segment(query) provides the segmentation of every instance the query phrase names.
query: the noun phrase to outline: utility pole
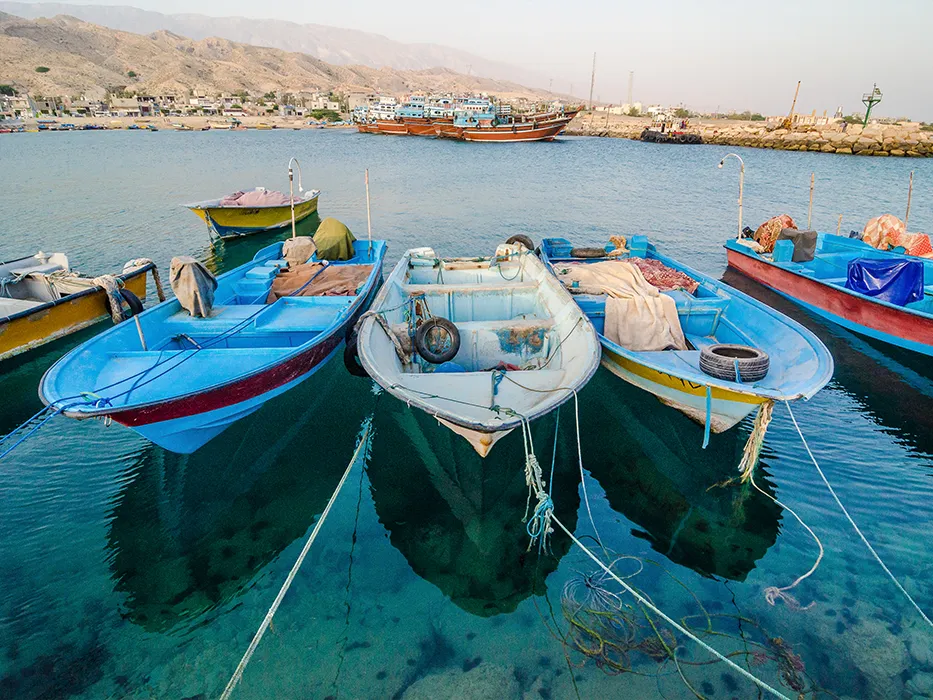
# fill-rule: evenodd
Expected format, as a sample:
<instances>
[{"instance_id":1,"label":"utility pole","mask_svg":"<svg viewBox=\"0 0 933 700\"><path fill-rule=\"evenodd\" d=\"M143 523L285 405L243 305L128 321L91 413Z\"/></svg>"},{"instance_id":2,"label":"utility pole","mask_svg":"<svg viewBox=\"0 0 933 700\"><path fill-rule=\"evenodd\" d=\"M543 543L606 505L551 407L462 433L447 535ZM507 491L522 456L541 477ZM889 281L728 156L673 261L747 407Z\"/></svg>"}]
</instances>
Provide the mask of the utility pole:
<instances>
[{"instance_id":1,"label":"utility pole","mask_svg":"<svg viewBox=\"0 0 933 700\"><path fill-rule=\"evenodd\" d=\"M633 103L633 89L634 75L634 71L630 71L629 74L628 88L627 99L627 103L631 109Z\"/></svg>"},{"instance_id":2,"label":"utility pole","mask_svg":"<svg viewBox=\"0 0 933 700\"><path fill-rule=\"evenodd\" d=\"M591 78L591 83L589 101L589 107L591 111L593 108L593 94L595 83L596 52L594 52L593 58L593 62Z\"/></svg>"}]
</instances>

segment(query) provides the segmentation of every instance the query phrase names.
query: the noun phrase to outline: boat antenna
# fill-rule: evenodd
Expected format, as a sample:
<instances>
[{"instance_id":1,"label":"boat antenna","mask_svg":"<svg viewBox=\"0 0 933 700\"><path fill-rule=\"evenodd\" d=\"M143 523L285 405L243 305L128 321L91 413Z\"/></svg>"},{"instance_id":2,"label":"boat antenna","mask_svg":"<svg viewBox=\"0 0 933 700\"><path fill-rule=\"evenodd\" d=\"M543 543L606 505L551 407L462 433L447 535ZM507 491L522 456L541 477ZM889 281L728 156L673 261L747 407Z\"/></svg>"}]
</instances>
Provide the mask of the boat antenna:
<instances>
[{"instance_id":1,"label":"boat antenna","mask_svg":"<svg viewBox=\"0 0 933 700\"><path fill-rule=\"evenodd\" d=\"M370 199L369 180L369 176L368 169L365 169L365 181L366 197L367 219L368 236L369 246L369 255L372 256L372 238L371 215Z\"/></svg>"},{"instance_id":2,"label":"boat antenna","mask_svg":"<svg viewBox=\"0 0 933 700\"><path fill-rule=\"evenodd\" d=\"M743 159L735 153L728 153L719 163L718 167L722 169L727 158L732 157L736 158L740 163L739 187L738 206L738 232L737 239L741 239L743 226L742 227L744 186L745 166Z\"/></svg>"},{"instance_id":3,"label":"boat antenna","mask_svg":"<svg viewBox=\"0 0 933 700\"><path fill-rule=\"evenodd\" d=\"M811 230L812 213L814 192L815 184L815 173L811 172L810 192L809 197L808 218L807 229Z\"/></svg>"},{"instance_id":4,"label":"boat antenna","mask_svg":"<svg viewBox=\"0 0 933 700\"><path fill-rule=\"evenodd\" d=\"M299 189L299 194L303 193L301 173L300 165L296 158L292 157L289 161L288 166L288 172L290 195L291 221L292 231L292 238L296 238L296 225L294 203L294 190L293 183L294 177L292 163L293 161L298 169Z\"/></svg>"},{"instance_id":5,"label":"boat antenna","mask_svg":"<svg viewBox=\"0 0 933 700\"><path fill-rule=\"evenodd\" d=\"M914 175L914 171L910 171L909 184L907 201L907 205L905 217L905 232L906 230L909 219L912 195Z\"/></svg>"}]
</instances>

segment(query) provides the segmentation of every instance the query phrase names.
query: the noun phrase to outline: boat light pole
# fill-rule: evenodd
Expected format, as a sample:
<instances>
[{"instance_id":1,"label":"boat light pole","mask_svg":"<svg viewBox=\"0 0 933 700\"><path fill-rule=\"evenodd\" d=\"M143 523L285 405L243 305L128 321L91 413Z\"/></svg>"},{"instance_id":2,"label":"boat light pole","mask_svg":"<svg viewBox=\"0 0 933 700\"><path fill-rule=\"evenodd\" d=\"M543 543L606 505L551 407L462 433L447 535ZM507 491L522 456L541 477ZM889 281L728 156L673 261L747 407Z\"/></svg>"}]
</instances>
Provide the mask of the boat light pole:
<instances>
[{"instance_id":1,"label":"boat light pole","mask_svg":"<svg viewBox=\"0 0 933 700\"><path fill-rule=\"evenodd\" d=\"M727 158L732 157L736 158L740 164L739 185L738 208L738 230L737 239L741 238L742 234L744 184L745 170L745 165L743 159L735 153L728 153L719 163L718 168L722 169Z\"/></svg>"},{"instance_id":2,"label":"boat light pole","mask_svg":"<svg viewBox=\"0 0 933 700\"><path fill-rule=\"evenodd\" d=\"M299 194L303 193L301 173L300 165L296 158L292 157L289 161L288 166L288 174L290 189L291 227L292 225L292 238L296 238L296 226L294 204L294 193L293 182L294 178L292 164L293 161L298 169Z\"/></svg>"}]
</instances>

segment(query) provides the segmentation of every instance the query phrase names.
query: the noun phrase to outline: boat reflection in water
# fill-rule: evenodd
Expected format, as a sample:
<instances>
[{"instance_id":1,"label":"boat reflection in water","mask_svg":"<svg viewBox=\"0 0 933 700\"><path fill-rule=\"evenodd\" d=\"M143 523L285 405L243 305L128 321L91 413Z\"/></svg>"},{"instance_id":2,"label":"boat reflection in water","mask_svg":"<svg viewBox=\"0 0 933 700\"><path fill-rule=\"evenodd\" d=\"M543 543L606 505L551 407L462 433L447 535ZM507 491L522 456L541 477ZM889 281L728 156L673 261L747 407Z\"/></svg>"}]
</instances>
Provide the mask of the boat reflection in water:
<instances>
[{"instance_id":1,"label":"boat reflection in water","mask_svg":"<svg viewBox=\"0 0 933 700\"><path fill-rule=\"evenodd\" d=\"M571 545L567 537L555 535L549 540L554 552L539 556L536 545L528 552L529 537L522 519L528 494L524 473L524 452L518 431L501 441L494 457L481 458L470 445L422 411L413 411L400 401L383 400L375 413L373 450L368 469L377 516L389 532L391 541L419 576L436 586L458 606L471 614L486 617L514 611L522 600L544 591L543 579L554 570ZM572 530L580 502L578 494L579 475L575 469L558 469L554 486L556 514ZM554 422L550 417L533 424L533 433L545 474L549 469ZM570 438L570 431L561 429L561 442Z\"/></svg>"},{"instance_id":2,"label":"boat reflection in water","mask_svg":"<svg viewBox=\"0 0 933 700\"><path fill-rule=\"evenodd\" d=\"M933 372L928 357L858 335L836 324L811 314L773 291L739 273L727 269L723 281L760 300L804 325L820 337L834 357L835 371L832 383L858 404L860 411L870 416L887 431L926 455L933 456L933 413L929 410L933 397Z\"/></svg>"},{"instance_id":3,"label":"boat reflection in water","mask_svg":"<svg viewBox=\"0 0 933 700\"><path fill-rule=\"evenodd\" d=\"M673 562L690 568L704 576L743 581L778 538L781 509L749 484L733 484L720 488L714 486L736 475L747 434L740 430L712 436L708 449L701 449L702 429L681 413L670 411L634 387L614 382L610 373L601 371L593 378L581 400L582 445L584 465L603 488L610 506L639 527L631 533L650 542L652 548ZM756 467L756 483L770 493L763 463Z\"/></svg>"},{"instance_id":4,"label":"boat reflection in water","mask_svg":"<svg viewBox=\"0 0 933 700\"><path fill-rule=\"evenodd\" d=\"M314 378L261 408L257 413L234 425L207 448L190 455L177 455L150 444L142 454L136 476L128 484L115 510L108 537L116 590L126 593L127 618L153 632L196 621L249 586L254 576L292 542L305 534L316 516L322 512L356 446L357 430L375 400L367 382L349 382L340 360L329 362ZM340 429L332 429L338 416Z\"/></svg>"}]
</instances>

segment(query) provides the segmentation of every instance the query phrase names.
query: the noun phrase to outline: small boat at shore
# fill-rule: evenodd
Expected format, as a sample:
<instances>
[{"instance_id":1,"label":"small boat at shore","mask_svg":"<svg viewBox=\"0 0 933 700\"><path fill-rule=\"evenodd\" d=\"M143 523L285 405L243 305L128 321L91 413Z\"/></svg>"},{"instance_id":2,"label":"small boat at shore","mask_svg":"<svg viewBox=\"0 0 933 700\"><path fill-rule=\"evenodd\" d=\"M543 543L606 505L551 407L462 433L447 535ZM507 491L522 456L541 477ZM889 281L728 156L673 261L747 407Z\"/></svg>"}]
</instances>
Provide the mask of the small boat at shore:
<instances>
[{"instance_id":1,"label":"small boat at shore","mask_svg":"<svg viewBox=\"0 0 933 700\"><path fill-rule=\"evenodd\" d=\"M599 345L594 328L539 259L521 245L501 245L494 256L467 258L439 258L430 247L406 251L359 326L357 344L361 367L390 394L430 414L467 440L484 458L497 440L516 428L555 409L586 384L599 365Z\"/></svg>"},{"instance_id":2,"label":"small boat at shore","mask_svg":"<svg viewBox=\"0 0 933 700\"><path fill-rule=\"evenodd\" d=\"M627 242L619 236L603 248L575 248L565 238L544 239L540 254L558 279L562 280L596 328L603 348L602 365L621 378L651 393L715 433L728 430L765 402L810 398L829 382L833 372L833 358L818 338L802 326L751 297L659 253L645 236L634 236Z\"/></svg>"},{"instance_id":3,"label":"small boat at shore","mask_svg":"<svg viewBox=\"0 0 933 700\"><path fill-rule=\"evenodd\" d=\"M857 333L903 348L927 355L933 355L933 260L876 249L862 241L833 234L817 233L814 247L801 255L792 240L777 240L771 253L743 238L730 240L725 244L729 267L766 286L812 312Z\"/></svg>"},{"instance_id":4,"label":"small boat at shore","mask_svg":"<svg viewBox=\"0 0 933 700\"><path fill-rule=\"evenodd\" d=\"M197 289L213 289L212 301L204 301L210 294L198 296L195 316L183 307L178 297L160 304L135 317L138 324L119 324L69 352L47 371L38 390L44 403L69 417L112 419L170 451L190 454L237 421L310 376L340 348L346 332L370 303L381 280L385 241L353 242L352 257L338 261L319 260L317 253L294 265L283 256L292 257L280 241L259 251L252 261L216 278L200 272ZM179 262L194 269L200 264L190 258Z\"/></svg>"},{"instance_id":5,"label":"small boat at shore","mask_svg":"<svg viewBox=\"0 0 933 700\"><path fill-rule=\"evenodd\" d=\"M125 315L125 310L112 308L116 299L101 285L106 285L122 298L120 306L132 304L138 310L146 297L146 273L157 274L155 263L147 260L129 261L121 274L96 278L85 277L71 270L67 256L61 253L40 253L0 264L0 360L12 357L90 326L108 317L118 318Z\"/></svg>"}]
</instances>

